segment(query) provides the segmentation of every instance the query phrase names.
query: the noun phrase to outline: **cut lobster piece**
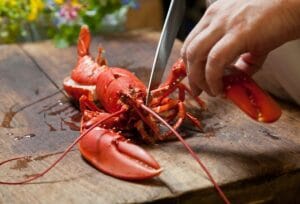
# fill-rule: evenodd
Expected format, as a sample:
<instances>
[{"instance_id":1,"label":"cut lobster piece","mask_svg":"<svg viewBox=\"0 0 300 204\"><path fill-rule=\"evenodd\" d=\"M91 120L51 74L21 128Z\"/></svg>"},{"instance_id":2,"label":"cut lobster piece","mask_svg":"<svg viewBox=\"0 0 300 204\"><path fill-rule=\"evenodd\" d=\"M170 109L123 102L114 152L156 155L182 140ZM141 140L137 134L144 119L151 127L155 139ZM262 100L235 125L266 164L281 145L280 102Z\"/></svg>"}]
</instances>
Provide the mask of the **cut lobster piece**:
<instances>
[{"instance_id":1,"label":"cut lobster piece","mask_svg":"<svg viewBox=\"0 0 300 204\"><path fill-rule=\"evenodd\" d=\"M268 123L273 122L279 119L281 115L281 109L277 103L265 92L246 74L242 72L236 72L229 75L223 77L224 86L224 90L226 97L232 101L242 110L252 118L258 121Z\"/></svg>"},{"instance_id":2,"label":"cut lobster piece","mask_svg":"<svg viewBox=\"0 0 300 204\"><path fill-rule=\"evenodd\" d=\"M80 140L79 144L79 148L82 155L87 160L92 164L98 169L108 174L122 179L131 180L139 180L144 179L151 178L159 174L162 170L157 162L144 150L140 147L132 143L121 135L110 130L97 127L92 130L84 137Z\"/></svg>"},{"instance_id":3,"label":"cut lobster piece","mask_svg":"<svg viewBox=\"0 0 300 204\"><path fill-rule=\"evenodd\" d=\"M73 80L82 85L95 85L97 81L97 79L100 73L107 69L106 65L106 61L102 56L103 49L101 48L98 49L98 55L95 61L89 53L89 49L91 40L91 35L88 27L86 26L82 26L79 36L77 47L78 59L77 64L73 70L72 69L71 77Z\"/></svg>"},{"instance_id":4,"label":"cut lobster piece","mask_svg":"<svg viewBox=\"0 0 300 204\"><path fill-rule=\"evenodd\" d=\"M96 100L96 86L94 85L83 85L79 84L70 77L66 77L63 82L64 90L67 92L68 96L72 97L75 101L79 101L80 97L84 95L88 97L91 100Z\"/></svg>"},{"instance_id":5,"label":"cut lobster piece","mask_svg":"<svg viewBox=\"0 0 300 204\"><path fill-rule=\"evenodd\" d=\"M95 92L96 88L96 84L99 74L108 69L106 59L102 57L103 49L101 48L98 49L98 55L95 61L89 53L89 49L91 40L90 32L87 26L82 26L79 36L77 48L78 58L77 63L75 67L72 71L71 76L65 78L63 82L64 88L68 95L72 97L74 100L78 101L82 95L86 95L90 100L97 100L97 96Z\"/></svg>"}]
</instances>

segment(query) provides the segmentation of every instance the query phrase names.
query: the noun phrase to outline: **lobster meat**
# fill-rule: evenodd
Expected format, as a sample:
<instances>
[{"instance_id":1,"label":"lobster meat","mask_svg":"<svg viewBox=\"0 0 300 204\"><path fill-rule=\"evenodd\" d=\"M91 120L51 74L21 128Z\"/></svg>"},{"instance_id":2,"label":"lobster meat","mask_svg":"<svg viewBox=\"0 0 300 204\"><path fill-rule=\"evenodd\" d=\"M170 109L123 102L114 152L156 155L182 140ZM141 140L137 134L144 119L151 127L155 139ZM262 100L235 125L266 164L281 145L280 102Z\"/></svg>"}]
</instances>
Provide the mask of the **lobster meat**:
<instances>
[{"instance_id":1,"label":"lobster meat","mask_svg":"<svg viewBox=\"0 0 300 204\"><path fill-rule=\"evenodd\" d=\"M186 77L186 68L182 59L178 59L172 67L171 72L164 83L156 89L151 91L151 97L148 108L144 103L146 96L146 86L132 73L125 69L108 66L106 59L102 55L103 49L99 47L98 54L95 60L89 55L89 49L91 38L88 26L82 26L77 46L78 58L77 64L73 70L70 77L65 78L63 83L65 91L70 97L79 102L80 109L82 113L81 125L80 129L81 135L65 151L56 162L43 172L29 179L19 182L0 182L0 184L19 184L31 181L45 174L67 154L74 145L79 144L79 149L84 158L101 171L118 178L129 180L138 180L150 178L159 175L162 169L155 159L139 146L132 142L130 138L139 139L149 143L166 140L174 134L184 145L204 170L225 202L229 202L208 171L195 154L175 130L182 125L183 119L187 119L202 131L202 126L199 120L186 110L184 103L186 92L192 95L190 89L180 82ZM250 117L260 122L273 122L280 118L281 110L274 100L258 87L254 81L244 73L235 71L223 77L225 96L231 100ZM205 109L205 103L198 97L193 97L201 109ZM158 121L162 122L170 130L162 132L159 127ZM170 97L175 91L179 92L177 98ZM15 158L0 163L1 164L20 158Z\"/></svg>"}]
</instances>

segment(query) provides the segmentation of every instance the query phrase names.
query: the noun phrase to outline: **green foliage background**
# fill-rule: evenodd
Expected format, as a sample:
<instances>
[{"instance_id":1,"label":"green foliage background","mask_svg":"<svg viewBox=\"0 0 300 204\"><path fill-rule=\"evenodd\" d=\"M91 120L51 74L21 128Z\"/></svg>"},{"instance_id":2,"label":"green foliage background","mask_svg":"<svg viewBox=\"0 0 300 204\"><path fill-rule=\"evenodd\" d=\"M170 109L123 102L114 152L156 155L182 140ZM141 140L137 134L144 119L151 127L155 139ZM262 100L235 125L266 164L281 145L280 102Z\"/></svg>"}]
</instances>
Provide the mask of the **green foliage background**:
<instances>
[{"instance_id":1,"label":"green foliage background","mask_svg":"<svg viewBox=\"0 0 300 204\"><path fill-rule=\"evenodd\" d=\"M70 45L76 43L79 30L82 24L87 24L92 32L93 33L116 30L122 30L122 23L124 20L128 8L137 6L133 0L48 0L0 0L0 43L9 43L29 41L34 41L49 38L53 39L57 47L65 47Z\"/></svg>"}]
</instances>

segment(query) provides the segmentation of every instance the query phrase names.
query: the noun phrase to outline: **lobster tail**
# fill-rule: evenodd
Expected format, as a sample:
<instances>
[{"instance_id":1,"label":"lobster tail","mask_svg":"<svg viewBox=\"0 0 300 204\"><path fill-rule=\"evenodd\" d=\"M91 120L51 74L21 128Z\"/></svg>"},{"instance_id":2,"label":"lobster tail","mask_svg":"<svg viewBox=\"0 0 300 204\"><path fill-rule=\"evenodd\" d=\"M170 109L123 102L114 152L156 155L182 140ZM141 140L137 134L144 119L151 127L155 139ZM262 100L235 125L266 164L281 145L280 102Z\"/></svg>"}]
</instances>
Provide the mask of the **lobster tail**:
<instances>
[{"instance_id":1,"label":"lobster tail","mask_svg":"<svg viewBox=\"0 0 300 204\"><path fill-rule=\"evenodd\" d=\"M81 96L85 95L91 100L96 100L97 98L95 92L97 79L100 73L109 68L106 65L106 59L102 55L103 49L99 48L97 57L96 61L91 57L89 53L89 49L91 41L91 37L90 32L88 26L84 25L81 28L79 36L77 48L78 54L78 59L77 63L75 67L71 73L71 77L66 77L63 82L64 88L68 94L70 96L76 100L79 100Z\"/></svg>"},{"instance_id":2,"label":"lobster tail","mask_svg":"<svg viewBox=\"0 0 300 204\"><path fill-rule=\"evenodd\" d=\"M91 37L89 29L87 25L83 25L81 28L78 40L77 50L79 58L80 57L84 57L85 55L89 55L89 48L91 40Z\"/></svg>"}]
</instances>

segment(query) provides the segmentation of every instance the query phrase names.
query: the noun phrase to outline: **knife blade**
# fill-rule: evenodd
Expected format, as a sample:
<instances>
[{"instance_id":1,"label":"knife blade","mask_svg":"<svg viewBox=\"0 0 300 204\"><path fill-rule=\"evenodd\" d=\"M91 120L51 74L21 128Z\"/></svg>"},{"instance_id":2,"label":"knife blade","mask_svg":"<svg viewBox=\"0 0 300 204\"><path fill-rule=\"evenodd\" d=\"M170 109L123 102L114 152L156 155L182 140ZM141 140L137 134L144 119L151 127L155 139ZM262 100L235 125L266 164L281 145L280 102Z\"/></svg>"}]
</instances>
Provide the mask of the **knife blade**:
<instances>
[{"instance_id":1,"label":"knife blade","mask_svg":"<svg viewBox=\"0 0 300 204\"><path fill-rule=\"evenodd\" d=\"M178 31L183 19L185 10L185 0L171 0L171 1L165 21L163 27L160 37L158 45L156 51L153 64L152 66L151 73L148 85L146 101L146 104L148 104L150 96L150 91L157 87L161 82L162 77L171 51Z\"/></svg>"}]
</instances>

